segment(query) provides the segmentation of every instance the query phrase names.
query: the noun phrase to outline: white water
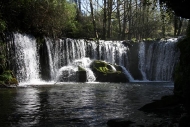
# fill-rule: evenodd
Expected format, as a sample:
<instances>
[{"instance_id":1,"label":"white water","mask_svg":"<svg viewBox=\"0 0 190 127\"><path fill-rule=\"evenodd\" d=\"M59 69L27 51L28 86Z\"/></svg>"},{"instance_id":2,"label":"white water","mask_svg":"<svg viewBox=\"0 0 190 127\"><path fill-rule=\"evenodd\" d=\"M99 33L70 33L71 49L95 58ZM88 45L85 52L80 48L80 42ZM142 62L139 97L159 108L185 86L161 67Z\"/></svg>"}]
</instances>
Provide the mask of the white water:
<instances>
[{"instance_id":1,"label":"white water","mask_svg":"<svg viewBox=\"0 0 190 127\"><path fill-rule=\"evenodd\" d=\"M146 69L147 78L150 80L159 81L172 81L173 70L176 62L179 58L179 52L175 45L177 41L177 39L170 39L166 41L168 42L161 42L163 41L153 43L149 46L147 51L148 51L145 64L147 66L143 67Z\"/></svg>"},{"instance_id":2,"label":"white water","mask_svg":"<svg viewBox=\"0 0 190 127\"><path fill-rule=\"evenodd\" d=\"M103 60L107 62L111 62L110 63L125 66L127 65L127 63L123 61L127 61L128 57L127 56L127 52L130 50L122 44L121 41L105 41L101 40L99 43L101 44L99 46L100 58Z\"/></svg>"},{"instance_id":3,"label":"white water","mask_svg":"<svg viewBox=\"0 0 190 127\"><path fill-rule=\"evenodd\" d=\"M56 82L63 71L67 70L71 77L71 81L74 76L78 68L78 64L87 70L87 77L89 82L95 81L95 77L89 67L90 61L94 59L100 59L112 64L116 64L121 66L125 72L126 76L129 80L131 82L137 81L129 72L129 65L131 61L128 57L131 54L129 48L124 46L120 41L107 41L99 40L99 46L97 42L93 41L68 39L62 39L54 40L46 38L47 53L48 51L47 57L49 61L50 75L51 80ZM138 68L140 71L144 81L171 81L172 77L173 69L177 60L179 57L179 53L176 49L175 42L176 44L177 39L170 39L166 42L159 42L151 43L147 45L143 42L140 43L138 49ZM14 35L15 51L11 54L16 54L11 58L15 59L16 75L20 83L37 83L41 82L39 64L39 55L37 49L36 41L33 37L16 33Z\"/></svg>"},{"instance_id":4,"label":"white water","mask_svg":"<svg viewBox=\"0 0 190 127\"><path fill-rule=\"evenodd\" d=\"M32 83L40 80L39 72L39 58L37 54L36 42L35 38L34 38L24 35L16 33L14 34L15 52L15 58L17 66L17 74L16 76L20 83L21 82L25 82Z\"/></svg>"},{"instance_id":5,"label":"white water","mask_svg":"<svg viewBox=\"0 0 190 127\"><path fill-rule=\"evenodd\" d=\"M73 74L66 74L69 75L75 75L72 73L78 69L73 69L78 67L72 65L78 61L85 61L83 58L89 57L91 60L94 59L98 59L98 55L97 51L98 43L94 41L90 41L86 42L85 40L81 39L82 40L67 39L63 40L61 39L54 41L50 39L46 39L46 43L48 51L49 63L51 73L51 77L52 79L57 81L59 76L56 75L61 75L62 72L67 70L67 73L71 73ZM127 53L128 49L119 41L106 41L100 40L99 43L99 58L105 61L110 63L115 64L115 63L119 65L126 66L128 63L125 62L128 57L127 58ZM84 67L88 70L87 73L89 81L94 81L94 76L90 76L88 75L92 75L93 72L91 71L89 67ZM69 72L68 69L72 69Z\"/></svg>"},{"instance_id":6,"label":"white water","mask_svg":"<svg viewBox=\"0 0 190 127\"><path fill-rule=\"evenodd\" d=\"M52 54L51 50L53 46L52 43L50 43L51 40L47 38L45 38L46 42L47 50L48 51L49 63L50 71L51 79L52 81L55 77L54 74L55 76L54 64L52 56Z\"/></svg>"},{"instance_id":7,"label":"white water","mask_svg":"<svg viewBox=\"0 0 190 127\"><path fill-rule=\"evenodd\" d=\"M93 73L90 68L90 65L92 61L88 58L84 58L76 60L74 62L69 64L68 66L64 66L60 68L58 72L56 77L56 81L62 80L63 81L77 81L76 73L78 70L78 66L79 66L85 69L87 73L87 81L90 82L94 82L96 79Z\"/></svg>"},{"instance_id":8,"label":"white water","mask_svg":"<svg viewBox=\"0 0 190 127\"><path fill-rule=\"evenodd\" d=\"M139 57L138 55L139 59L138 57L139 61L138 67L140 71L144 81L147 81L146 72L145 73L146 65L145 64L146 60L145 59L146 55L145 50L145 46L144 42L140 42L139 47L139 55L138 53Z\"/></svg>"},{"instance_id":9,"label":"white water","mask_svg":"<svg viewBox=\"0 0 190 127\"><path fill-rule=\"evenodd\" d=\"M135 82L134 78L132 77L128 70L126 70L126 68L122 66L121 67L123 71L123 72L127 78L128 78L130 82Z\"/></svg>"}]
</instances>

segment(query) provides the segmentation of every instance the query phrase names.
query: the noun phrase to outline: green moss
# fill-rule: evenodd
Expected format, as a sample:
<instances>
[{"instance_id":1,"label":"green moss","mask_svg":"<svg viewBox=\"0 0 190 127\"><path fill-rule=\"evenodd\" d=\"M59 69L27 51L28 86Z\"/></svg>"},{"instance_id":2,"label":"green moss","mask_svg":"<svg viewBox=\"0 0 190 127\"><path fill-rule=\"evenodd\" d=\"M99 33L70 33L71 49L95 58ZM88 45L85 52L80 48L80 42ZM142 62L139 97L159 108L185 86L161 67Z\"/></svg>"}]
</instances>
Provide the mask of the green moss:
<instances>
[{"instance_id":1,"label":"green moss","mask_svg":"<svg viewBox=\"0 0 190 127\"><path fill-rule=\"evenodd\" d=\"M86 71L83 67L79 66L78 67L78 71Z\"/></svg>"},{"instance_id":2,"label":"green moss","mask_svg":"<svg viewBox=\"0 0 190 127\"><path fill-rule=\"evenodd\" d=\"M9 82L9 84L18 84L18 82L16 78L12 78Z\"/></svg>"},{"instance_id":3,"label":"green moss","mask_svg":"<svg viewBox=\"0 0 190 127\"><path fill-rule=\"evenodd\" d=\"M96 59L93 63L93 68L100 72L105 74L110 73L121 73L121 71L114 71L111 69L109 64L103 61L97 60Z\"/></svg>"}]
</instances>

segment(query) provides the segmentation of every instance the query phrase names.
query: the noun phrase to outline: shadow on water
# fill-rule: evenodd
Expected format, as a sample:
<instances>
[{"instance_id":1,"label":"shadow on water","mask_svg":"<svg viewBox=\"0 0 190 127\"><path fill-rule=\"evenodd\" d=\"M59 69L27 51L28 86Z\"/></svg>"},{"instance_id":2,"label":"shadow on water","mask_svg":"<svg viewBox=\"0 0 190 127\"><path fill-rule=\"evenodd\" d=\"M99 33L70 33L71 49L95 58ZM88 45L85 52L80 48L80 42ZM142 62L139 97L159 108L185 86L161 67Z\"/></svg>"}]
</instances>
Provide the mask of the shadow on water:
<instances>
[{"instance_id":1,"label":"shadow on water","mask_svg":"<svg viewBox=\"0 0 190 127\"><path fill-rule=\"evenodd\" d=\"M109 119L120 118L125 118L144 125L161 120L154 114L146 114L138 110L141 107L145 104L150 102L155 99L160 99L161 96L165 95L172 94L173 88L173 83L167 82L134 82L132 83L121 84L111 83L62 83L43 85L32 85L24 86L16 88L8 89L0 89L0 110L1 108L0 117L0 126L5 127L16 127L14 126L23 127L25 126L30 127L40 127L44 126L49 127L92 127L106 127L106 123Z\"/></svg>"}]
</instances>

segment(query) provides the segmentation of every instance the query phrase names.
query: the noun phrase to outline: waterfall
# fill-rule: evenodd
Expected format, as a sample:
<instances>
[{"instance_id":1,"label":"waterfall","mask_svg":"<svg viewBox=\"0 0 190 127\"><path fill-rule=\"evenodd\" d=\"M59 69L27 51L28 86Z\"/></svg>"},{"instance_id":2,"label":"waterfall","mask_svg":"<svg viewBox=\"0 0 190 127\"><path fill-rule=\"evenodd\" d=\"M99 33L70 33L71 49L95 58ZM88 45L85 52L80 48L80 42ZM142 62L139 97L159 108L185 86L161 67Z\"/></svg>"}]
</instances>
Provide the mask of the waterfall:
<instances>
[{"instance_id":1,"label":"waterfall","mask_svg":"<svg viewBox=\"0 0 190 127\"><path fill-rule=\"evenodd\" d=\"M93 73L90 68L90 65L92 61L88 58L81 58L83 59L79 59L72 62L74 63L70 63L68 66L64 66L59 69L56 77L56 81L68 81L72 82L77 81L76 73L78 70L78 66L79 66L85 69L87 74L87 81L90 82L94 82L96 79Z\"/></svg>"},{"instance_id":2,"label":"waterfall","mask_svg":"<svg viewBox=\"0 0 190 127\"><path fill-rule=\"evenodd\" d=\"M127 78L128 78L130 82L134 82L135 81L133 77L131 75L127 69L126 71L126 68L122 66L119 66L123 69L122 70Z\"/></svg>"},{"instance_id":3,"label":"waterfall","mask_svg":"<svg viewBox=\"0 0 190 127\"><path fill-rule=\"evenodd\" d=\"M138 57L139 61L138 67L140 71L144 81L148 80L147 79L145 70L146 66L145 68L145 61L146 63L145 58L146 57L145 54L146 56L145 51L145 46L144 42L140 42L139 47L139 57L138 55L139 59Z\"/></svg>"},{"instance_id":4,"label":"waterfall","mask_svg":"<svg viewBox=\"0 0 190 127\"><path fill-rule=\"evenodd\" d=\"M54 79L55 77L54 78L55 72L54 67L53 58L51 50L53 46L53 44L52 44L50 39L46 38L45 41L46 39L45 43L46 42L48 54L49 60L50 73L51 79L50 80Z\"/></svg>"},{"instance_id":5,"label":"waterfall","mask_svg":"<svg viewBox=\"0 0 190 127\"><path fill-rule=\"evenodd\" d=\"M14 40L8 43L7 42L10 62L11 60L10 65L13 69L19 82L25 82L30 83L45 80L45 77L43 80L43 75L47 74L46 79L51 78L47 81L57 81L63 74L63 81L76 81L76 72L79 65L87 70L87 77L89 82L95 81L96 78L91 70L89 66L92 60L98 59L112 64L116 64L121 66L123 71L130 82L143 80L144 81L173 81L172 75L176 64L179 60L179 55L180 53L176 45L177 39L169 39L165 41L153 42L146 42L134 43L133 46L129 47L125 45L120 41L109 41L99 40L98 42L89 40L79 39L73 39L67 38L54 40L50 38L45 38L44 46L38 47L37 43L35 38L31 36L17 33L14 33Z\"/></svg>"},{"instance_id":6,"label":"waterfall","mask_svg":"<svg viewBox=\"0 0 190 127\"><path fill-rule=\"evenodd\" d=\"M176 64L179 60L179 57L180 53L176 45L177 39L167 39L169 40L156 42L149 44L149 45L147 49L145 64L146 66L144 67L146 75L147 75L147 79L154 81L172 81L173 79L172 75L173 75L174 68Z\"/></svg>"},{"instance_id":7,"label":"waterfall","mask_svg":"<svg viewBox=\"0 0 190 127\"><path fill-rule=\"evenodd\" d=\"M127 56L128 48L123 45L120 41L100 41L99 44L100 42L99 49L100 55L100 59L104 60L105 61L110 63L115 64L121 65L125 67L127 66L127 62L126 62L128 58Z\"/></svg>"},{"instance_id":8,"label":"waterfall","mask_svg":"<svg viewBox=\"0 0 190 127\"><path fill-rule=\"evenodd\" d=\"M40 76L39 75L39 57L37 53L37 49L36 42L35 38L32 37L27 35L23 35L18 33L15 33L14 36L14 43L15 47L14 56L16 67L16 76L20 83L21 82L34 82L39 81Z\"/></svg>"}]
</instances>

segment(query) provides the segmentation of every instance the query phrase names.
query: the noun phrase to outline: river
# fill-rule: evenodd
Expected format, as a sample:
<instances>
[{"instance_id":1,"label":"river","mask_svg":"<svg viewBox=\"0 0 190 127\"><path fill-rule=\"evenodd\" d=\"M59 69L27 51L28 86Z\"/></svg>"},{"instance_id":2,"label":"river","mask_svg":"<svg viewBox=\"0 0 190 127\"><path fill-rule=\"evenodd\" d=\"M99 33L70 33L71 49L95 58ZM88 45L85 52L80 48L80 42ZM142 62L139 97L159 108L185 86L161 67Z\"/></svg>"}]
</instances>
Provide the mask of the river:
<instances>
[{"instance_id":1,"label":"river","mask_svg":"<svg viewBox=\"0 0 190 127\"><path fill-rule=\"evenodd\" d=\"M159 122L160 118L154 114L148 114L138 110L141 107L147 103L152 102L152 100L160 99L164 95L172 94L173 90L173 83L167 82L144 82L122 83L76 83L68 82L70 83L44 84L26 85L22 85L16 88L4 89L0 89L0 127L68 127L106 127L107 121L111 119L122 118L136 122L137 124L146 125L150 124L153 122Z\"/></svg>"}]
</instances>

